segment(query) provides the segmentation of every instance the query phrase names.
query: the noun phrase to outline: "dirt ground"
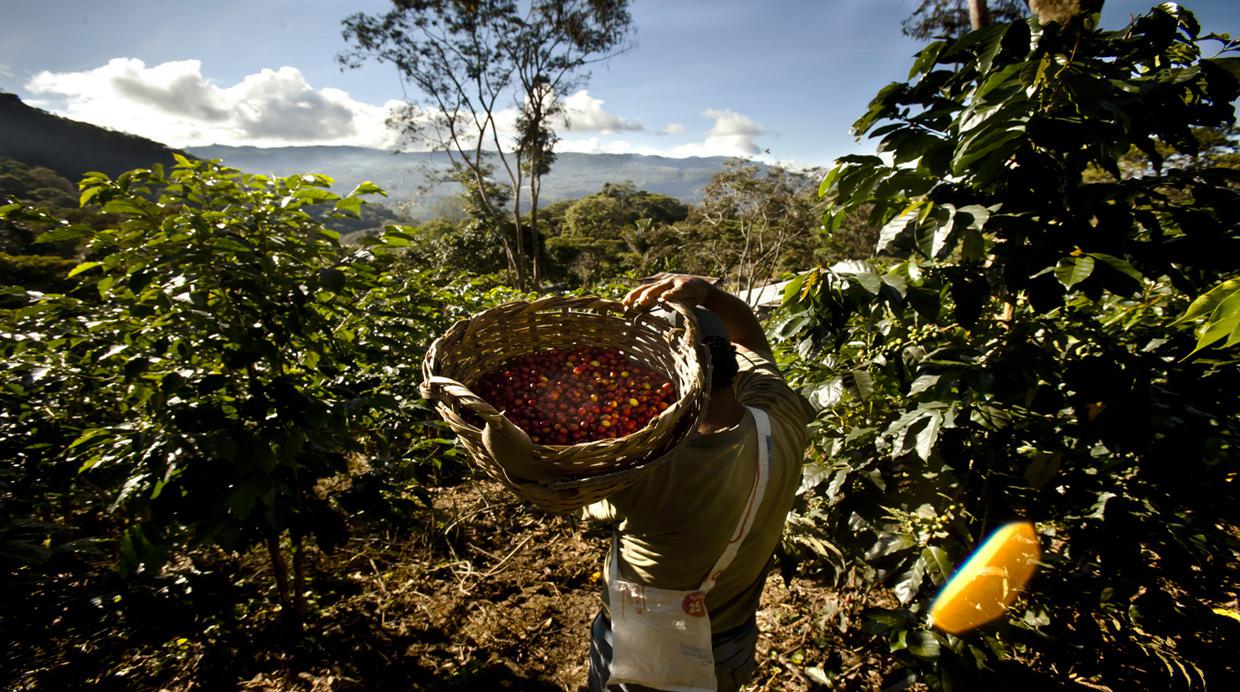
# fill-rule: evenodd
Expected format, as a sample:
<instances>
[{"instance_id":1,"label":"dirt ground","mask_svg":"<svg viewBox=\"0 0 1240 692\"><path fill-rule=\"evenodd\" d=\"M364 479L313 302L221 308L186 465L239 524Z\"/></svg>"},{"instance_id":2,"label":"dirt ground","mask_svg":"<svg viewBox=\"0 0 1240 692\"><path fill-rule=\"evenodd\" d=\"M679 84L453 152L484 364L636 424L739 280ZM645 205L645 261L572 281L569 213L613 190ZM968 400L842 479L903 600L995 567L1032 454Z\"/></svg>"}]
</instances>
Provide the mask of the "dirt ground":
<instances>
[{"instance_id":1,"label":"dirt ground","mask_svg":"<svg viewBox=\"0 0 1240 692\"><path fill-rule=\"evenodd\" d=\"M414 512L398 530L380 531L381 522L357 516L351 540L328 555L311 550L308 571L311 586L303 633L291 633L279 609L267 557L258 551L239 558L203 548L152 577L121 576L102 561L65 573L38 592L4 605L28 604L25 630L0 632L0 690L293 690L311 692L355 690L582 690L587 677L588 625L600 606L600 570L608 536L601 527L572 518L534 511L495 482L469 480L445 487L428 487L429 507ZM864 599L801 576L787 582L774 570L767 582L758 616L757 674L746 690L926 690L902 670L883 639L866 634L859 614L868 607L891 608L896 604L890 591L870 591ZM1002 661L982 690L1000 682L1008 689L1127 689L1031 660ZM1115 679L1134 681L1148 675L1136 669ZM1228 663L1215 678L1227 680L1235 668ZM1234 613L1234 596L1225 609Z\"/></svg>"},{"instance_id":2,"label":"dirt ground","mask_svg":"<svg viewBox=\"0 0 1240 692\"><path fill-rule=\"evenodd\" d=\"M257 551L240 559L205 549L181 560L140 586L101 563L78 575L66 574L31 602L55 604L53 609L31 607L31 632L6 632L0 688L22 690L294 690L314 692L345 690L583 690L587 678L588 625L600 607L600 570L608 536L602 528L576 519L533 511L495 482L471 480L448 487L430 488L431 508L415 512L415 525L384 534L361 520L348 544L328 554L311 551L308 567L311 588L303 634L291 634L279 611L266 555ZM876 655L875 644L855 626L842 633L835 624L860 612L863 603L842 603L833 590L799 577L787 583L775 572L768 581L759 613L758 670L750 690L809 690L829 678L833 689L879 689L893 662Z\"/></svg>"},{"instance_id":3,"label":"dirt ground","mask_svg":"<svg viewBox=\"0 0 1240 692\"><path fill-rule=\"evenodd\" d=\"M367 690L377 682L420 689L462 689L583 690L587 672L588 626L599 607L601 561L607 538L602 529L571 518L542 514L519 504L495 482L477 481L437 490L434 502L439 541L431 545L359 540L337 556L317 566L357 585L354 594L320 610L323 638L346 637L372 649L366 658L338 654L301 669L298 665L259 673L242 681L243 689ZM751 689L804 691L818 685L801 670L823 663L830 654L845 658L837 687L876 690L883 671L866 667L859 655L821 640L824 623L813 623L813 613L837 608L832 591L797 578L787 586L777 574L769 579L759 614L758 672ZM368 620L374 636L347 635L346 630ZM340 647L323 647L323 652L340 651Z\"/></svg>"}]
</instances>

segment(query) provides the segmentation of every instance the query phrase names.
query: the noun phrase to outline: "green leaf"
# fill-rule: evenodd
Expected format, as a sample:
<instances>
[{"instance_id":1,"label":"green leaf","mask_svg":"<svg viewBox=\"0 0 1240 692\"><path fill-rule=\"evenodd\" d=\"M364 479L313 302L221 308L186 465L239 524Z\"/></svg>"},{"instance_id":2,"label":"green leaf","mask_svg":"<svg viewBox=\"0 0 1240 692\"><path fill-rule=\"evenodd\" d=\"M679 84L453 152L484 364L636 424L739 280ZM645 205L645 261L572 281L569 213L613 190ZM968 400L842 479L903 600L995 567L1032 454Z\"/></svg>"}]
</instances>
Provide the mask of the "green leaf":
<instances>
[{"instance_id":1,"label":"green leaf","mask_svg":"<svg viewBox=\"0 0 1240 692\"><path fill-rule=\"evenodd\" d=\"M849 276L850 279L854 280L868 292L875 295L881 290L883 283L882 279L876 274L868 272L858 272Z\"/></svg>"},{"instance_id":2,"label":"green leaf","mask_svg":"<svg viewBox=\"0 0 1240 692\"><path fill-rule=\"evenodd\" d=\"M929 250L926 254L930 257L937 259L942 259L948 256L955 247L958 235L957 226L954 222L955 209L951 207L948 220L934 230Z\"/></svg>"},{"instance_id":3,"label":"green leaf","mask_svg":"<svg viewBox=\"0 0 1240 692\"><path fill-rule=\"evenodd\" d=\"M382 188L370 181L364 181L353 189L353 191L349 193L349 197L366 194L378 194L386 197L387 193Z\"/></svg>"},{"instance_id":4,"label":"green leaf","mask_svg":"<svg viewBox=\"0 0 1240 692\"><path fill-rule=\"evenodd\" d=\"M1240 342L1240 319L1235 319L1233 322L1234 326L1230 335L1227 341L1224 345L1224 348L1229 348Z\"/></svg>"},{"instance_id":5,"label":"green leaf","mask_svg":"<svg viewBox=\"0 0 1240 692\"><path fill-rule=\"evenodd\" d=\"M884 225L880 231L879 237L876 247L876 254L890 254L893 245L908 233L912 226L916 225L920 215L920 209L929 202L921 200L910 205Z\"/></svg>"},{"instance_id":6,"label":"green leaf","mask_svg":"<svg viewBox=\"0 0 1240 692\"><path fill-rule=\"evenodd\" d=\"M247 520L257 501L259 494L259 490L254 480L248 480L238 485L228 497L228 503L233 515L241 520Z\"/></svg>"},{"instance_id":7,"label":"green leaf","mask_svg":"<svg viewBox=\"0 0 1240 692\"><path fill-rule=\"evenodd\" d=\"M937 385L942 376L939 374L929 374L919 376L912 384L909 389L908 396L912 397Z\"/></svg>"},{"instance_id":8,"label":"green leaf","mask_svg":"<svg viewBox=\"0 0 1240 692\"><path fill-rule=\"evenodd\" d=\"M1024 123L1016 123L1000 129L989 129L966 139L958 147L952 160L952 171L954 175L961 176L969 174L973 165L983 159L988 158L1000 165L1018 148L1025 135Z\"/></svg>"},{"instance_id":9,"label":"green leaf","mask_svg":"<svg viewBox=\"0 0 1240 692\"><path fill-rule=\"evenodd\" d=\"M406 247L411 244L411 240L407 234L389 230L380 237L383 244L392 247Z\"/></svg>"},{"instance_id":10,"label":"green leaf","mask_svg":"<svg viewBox=\"0 0 1240 692\"><path fill-rule=\"evenodd\" d=\"M817 385L804 394L816 409L821 410L833 407L841 400L844 389L842 378L835 378L826 382Z\"/></svg>"},{"instance_id":11,"label":"green leaf","mask_svg":"<svg viewBox=\"0 0 1240 692\"><path fill-rule=\"evenodd\" d=\"M1102 262L1113 269L1127 276L1140 284L1144 281L1143 275L1139 272L1126 261L1122 259L1106 253L1087 253L1087 256Z\"/></svg>"},{"instance_id":12,"label":"green leaf","mask_svg":"<svg viewBox=\"0 0 1240 692\"><path fill-rule=\"evenodd\" d=\"M961 258L967 262L979 262L985 258L985 240L980 232L972 228L968 228L963 232L961 240Z\"/></svg>"},{"instance_id":13,"label":"green leaf","mask_svg":"<svg viewBox=\"0 0 1240 692\"><path fill-rule=\"evenodd\" d=\"M901 533L881 533L875 543L870 546L864 555L866 560L873 560L895 554L915 546L916 542L911 538Z\"/></svg>"},{"instance_id":14,"label":"green leaf","mask_svg":"<svg viewBox=\"0 0 1240 692\"><path fill-rule=\"evenodd\" d=\"M793 298L799 294L808 274L801 274L788 282L783 289L782 301L785 304L796 302Z\"/></svg>"},{"instance_id":15,"label":"green leaf","mask_svg":"<svg viewBox=\"0 0 1240 692\"><path fill-rule=\"evenodd\" d=\"M916 75L928 72L936 63L938 57L947 44L943 41L935 41L927 46L917 53L917 58L909 72L908 79L913 79Z\"/></svg>"},{"instance_id":16,"label":"green leaf","mask_svg":"<svg viewBox=\"0 0 1240 692\"><path fill-rule=\"evenodd\" d=\"M1056 277L1066 288L1070 288L1086 279L1092 274L1095 264L1095 259L1087 255L1076 257L1065 257L1058 262L1054 272Z\"/></svg>"},{"instance_id":17,"label":"green leaf","mask_svg":"<svg viewBox=\"0 0 1240 692\"><path fill-rule=\"evenodd\" d=\"M912 619L907 611L876 608L872 608L862 612L862 629L871 634L883 634L907 627L912 624Z\"/></svg>"},{"instance_id":18,"label":"green leaf","mask_svg":"<svg viewBox=\"0 0 1240 692\"><path fill-rule=\"evenodd\" d=\"M1003 39L1010 24L996 24L984 30L988 32L980 48L977 66L979 71L984 74L989 72L995 58L1001 51L1003 44Z\"/></svg>"},{"instance_id":19,"label":"green leaf","mask_svg":"<svg viewBox=\"0 0 1240 692\"><path fill-rule=\"evenodd\" d=\"M67 278L71 278L91 269L102 266L102 262L94 261L81 262L76 266L67 274Z\"/></svg>"},{"instance_id":20,"label":"green leaf","mask_svg":"<svg viewBox=\"0 0 1240 692\"><path fill-rule=\"evenodd\" d=\"M907 638L907 650L913 655L923 659L935 659L939 657L941 649L941 645L937 637L933 632L925 630L918 630L910 632Z\"/></svg>"},{"instance_id":21,"label":"green leaf","mask_svg":"<svg viewBox=\"0 0 1240 692\"><path fill-rule=\"evenodd\" d=\"M33 241L38 244L62 242L68 240L74 240L89 236L94 232L89 227L74 225L69 226L64 226L42 233Z\"/></svg>"},{"instance_id":22,"label":"green leaf","mask_svg":"<svg viewBox=\"0 0 1240 692\"><path fill-rule=\"evenodd\" d=\"M354 216L360 216L361 208L364 201L359 197L349 196L338 200L335 205L336 211L345 213Z\"/></svg>"},{"instance_id":23,"label":"green leaf","mask_svg":"<svg viewBox=\"0 0 1240 692\"><path fill-rule=\"evenodd\" d=\"M850 374L856 391L859 398L863 401L870 399L874 395L875 385L873 377L868 370L862 369L853 369Z\"/></svg>"},{"instance_id":24,"label":"green leaf","mask_svg":"<svg viewBox=\"0 0 1240 692\"><path fill-rule=\"evenodd\" d=\"M1228 295L1216 305L1199 337L1197 344L1190 356L1218 341L1227 338L1222 347L1231 347L1240 341L1240 291L1235 291Z\"/></svg>"},{"instance_id":25,"label":"green leaf","mask_svg":"<svg viewBox=\"0 0 1240 692\"><path fill-rule=\"evenodd\" d=\"M67 449L72 449L92 442L101 436L109 434L110 430L103 428L93 428L83 431L75 441L70 444Z\"/></svg>"},{"instance_id":26,"label":"green leaf","mask_svg":"<svg viewBox=\"0 0 1240 692\"><path fill-rule=\"evenodd\" d=\"M963 220L967 218L967 228L974 230L982 230L988 221L992 213L990 208L975 204L971 204L959 208L957 211L958 216Z\"/></svg>"},{"instance_id":27,"label":"green leaf","mask_svg":"<svg viewBox=\"0 0 1240 692\"><path fill-rule=\"evenodd\" d=\"M876 96L870 103L867 112L852 125L852 132L859 137L864 134L876 123L887 115L894 107L894 102L901 96L908 91L908 84L893 82L882 88Z\"/></svg>"},{"instance_id":28,"label":"green leaf","mask_svg":"<svg viewBox=\"0 0 1240 692\"><path fill-rule=\"evenodd\" d=\"M95 197L104 191L106 187L102 185L93 185L83 190L79 198L79 206L83 207Z\"/></svg>"},{"instance_id":29,"label":"green leaf","mask_svg":"<svg viewBox=\"0 0 1240 692\"><path fill-rule=\"evenodd\" d=\"M837 180L845 164L839 164L831 169L824 178L818 189L819 197L825 197Z\"/></svg>"},{"instance_id":30,"label":"green leaf","mask_svg":"<svg viewBox=\"0 0 1240 692\"><path fill-rule=\"evenodd\" d=\"M893 589L898 599L902 605L909 605L915 598L920 590L925 575L926 567L925 563L919 556L913 560L909 569L897 579Z\"/></svg>"},{"instance_id":31,"label":"green leaf","mask_svg":"<svg viewBox=\"0 0 1240 692\"><path fill-rule=\"evenodd\" d=\"M116 214L141 215L146 214L146 210L131 200L125 199L113 199L104 204L103 209L104 212Z\"/></svg>"},{"instance_id":32,"label":"green leaf","mask_svg":"<svg viewBox=\"0 0 1240 692\"><path fill-rule=\"evenodd\" d=\"M953 567L945 549L935 546L927 546L922 553L922 560L927 564L927 572L934 584L939 585L945 582L951 575Z\"/></svg>"},{"instance_id":33,"label":"green leaf","mask_svg":"<svg viewBox=\"0 0 1240 692\"><path fill-rule=\"evenodd\" d=\"M1204 294L1195 299L1183 315L1172 324L1180 324L1196 320L1211 315L1223 300L1240 291L1240 278L1225 281Z\"/></svg>"},{"instance_id":34,"label":"green leaf","mask_svg":"<svg viewBox=\"0 0 1240 692\"><path fill-rule=\"evenodd\" d=\"M940 412L934 412L926 416L926 424L916 433L915 442L915 449L920 459L928 461L934 449L944 419Z\"/></svg>"}]
</instances>

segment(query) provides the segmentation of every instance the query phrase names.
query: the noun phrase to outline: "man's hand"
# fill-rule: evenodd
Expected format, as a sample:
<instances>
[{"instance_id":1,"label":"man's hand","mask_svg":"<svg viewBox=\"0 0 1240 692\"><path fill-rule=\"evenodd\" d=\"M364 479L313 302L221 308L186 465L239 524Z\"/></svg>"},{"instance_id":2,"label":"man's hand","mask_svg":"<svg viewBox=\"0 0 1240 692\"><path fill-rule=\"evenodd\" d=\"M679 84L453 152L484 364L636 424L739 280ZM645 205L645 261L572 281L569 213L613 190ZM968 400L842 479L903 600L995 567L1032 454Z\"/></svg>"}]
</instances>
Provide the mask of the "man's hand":
<instances>
[{"instance_id":1,"label":"man's hand","mask_svg":"<svg viewBox=\"0 0 1240 692\"><path fill-rule=\"evenodd\" d=\"M623 300L625 305L631 307L648 307L661 298L667 301L680 301L707 308L718 315L723 321L731 341L771 359L771 348L759 322L748 305L738 298L718 288L712 280L704 277L684 274L661 273L652 277L653 282L636 288L628 293Z\"/></svg>"},{"instance_id":2,"label":"man's hand","mask_svg":"<svg viewBox=\"0 0 1240 692\"><path fill-rule=\"evenodd\" d=\"M703 277L683 274L661 273L651 277L654 281L635 288L624 297L623 302L627 307L647 307L659 300L685 302L695 306L704 304L713 286L711 281Z\"/></svg>"}]
</instances>

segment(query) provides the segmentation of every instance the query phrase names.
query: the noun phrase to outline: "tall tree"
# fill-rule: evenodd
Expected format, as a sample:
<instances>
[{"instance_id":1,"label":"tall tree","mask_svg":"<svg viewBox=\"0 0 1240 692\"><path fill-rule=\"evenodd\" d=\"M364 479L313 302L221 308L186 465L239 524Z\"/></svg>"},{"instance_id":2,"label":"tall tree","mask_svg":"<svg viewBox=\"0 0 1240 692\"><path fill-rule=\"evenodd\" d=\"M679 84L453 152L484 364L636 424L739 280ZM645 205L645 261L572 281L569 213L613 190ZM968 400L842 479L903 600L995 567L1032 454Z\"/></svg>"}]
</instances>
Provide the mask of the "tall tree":
<instances>
[{"instance_id":1,"label":"tall tree","mask_svg":"<svg viewBox=\"0 0 1240 692\"><path fill-rule=\"evenodd\" d=\"M696 243L714 265L711 273L724 276L737 294L746 297L755 289L770 282L780 271L801 270L810 264L820 218L821 204L817 198L816 171L798 172L772 166L763 169L754 164L730 160L705 188L701 204L693 210L689 220L696 226Z\"/></svg>"},{"instance_id":2,"label":"tall tree","mask_svg":"<svg viewBox=\"0 0 1240 692\"><path fill-rule=\"evenodd\" d=\"M925 39L937 36L958 36L994 22L1014 21L1026 15L1026 2L1021 0L921 0L916 9L902 24L902 33L917 39Z\"/></svg>"},{"instance_id":3,"label":"tall tree","mask_svg":"<svg viewBox=\"0 0 1240 692\"><path fill-rule=\"evenodd\" d=\"M631 21L626 0L535 0L519 3L514 0L393 0L393 10L379 14L356 13L345 20L343 34L353 47L338 57L344 67L357 67L369 59L392 64L425 101L409 103L390 119L409 143L426 143L451 155L454 163L473 176L482 203L497 217L506 208L486 193L486 173L492 162L507 178L513 224L509 232L495 230L518 286L537 286L541 281L536 213L541 180L554 160L555 126L562 115L558 95L581 84L588 77L583 68L624 51ZM533 210L528 225L522 216L522 200L528 197ZM510 126L504 121L515 111L515 121Z\"/></svg>"}]
</instances>

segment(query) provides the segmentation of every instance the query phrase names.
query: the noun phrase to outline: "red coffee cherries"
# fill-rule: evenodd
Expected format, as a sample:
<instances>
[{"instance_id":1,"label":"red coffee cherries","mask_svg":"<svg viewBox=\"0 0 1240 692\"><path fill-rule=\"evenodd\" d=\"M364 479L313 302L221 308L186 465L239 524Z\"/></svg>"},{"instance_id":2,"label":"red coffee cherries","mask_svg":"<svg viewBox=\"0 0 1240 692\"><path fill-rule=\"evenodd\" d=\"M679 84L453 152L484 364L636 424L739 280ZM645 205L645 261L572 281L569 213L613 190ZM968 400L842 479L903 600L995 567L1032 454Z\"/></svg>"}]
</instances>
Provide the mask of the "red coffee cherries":
<instances>
[{"instance_id":1,"label":"red coffee cherries","mask_svg":"<svg viewBox=\"0 0 1240 692\"><path fill-rule=\"evenodd\" d=\"M665 376L629 359L615 349L580 348L545 350L512 358L479 379L473 390L525 431L535 444L566 445L624 436L640 430L678 399L675 387Z\"/></svg>"}]
</instances>

